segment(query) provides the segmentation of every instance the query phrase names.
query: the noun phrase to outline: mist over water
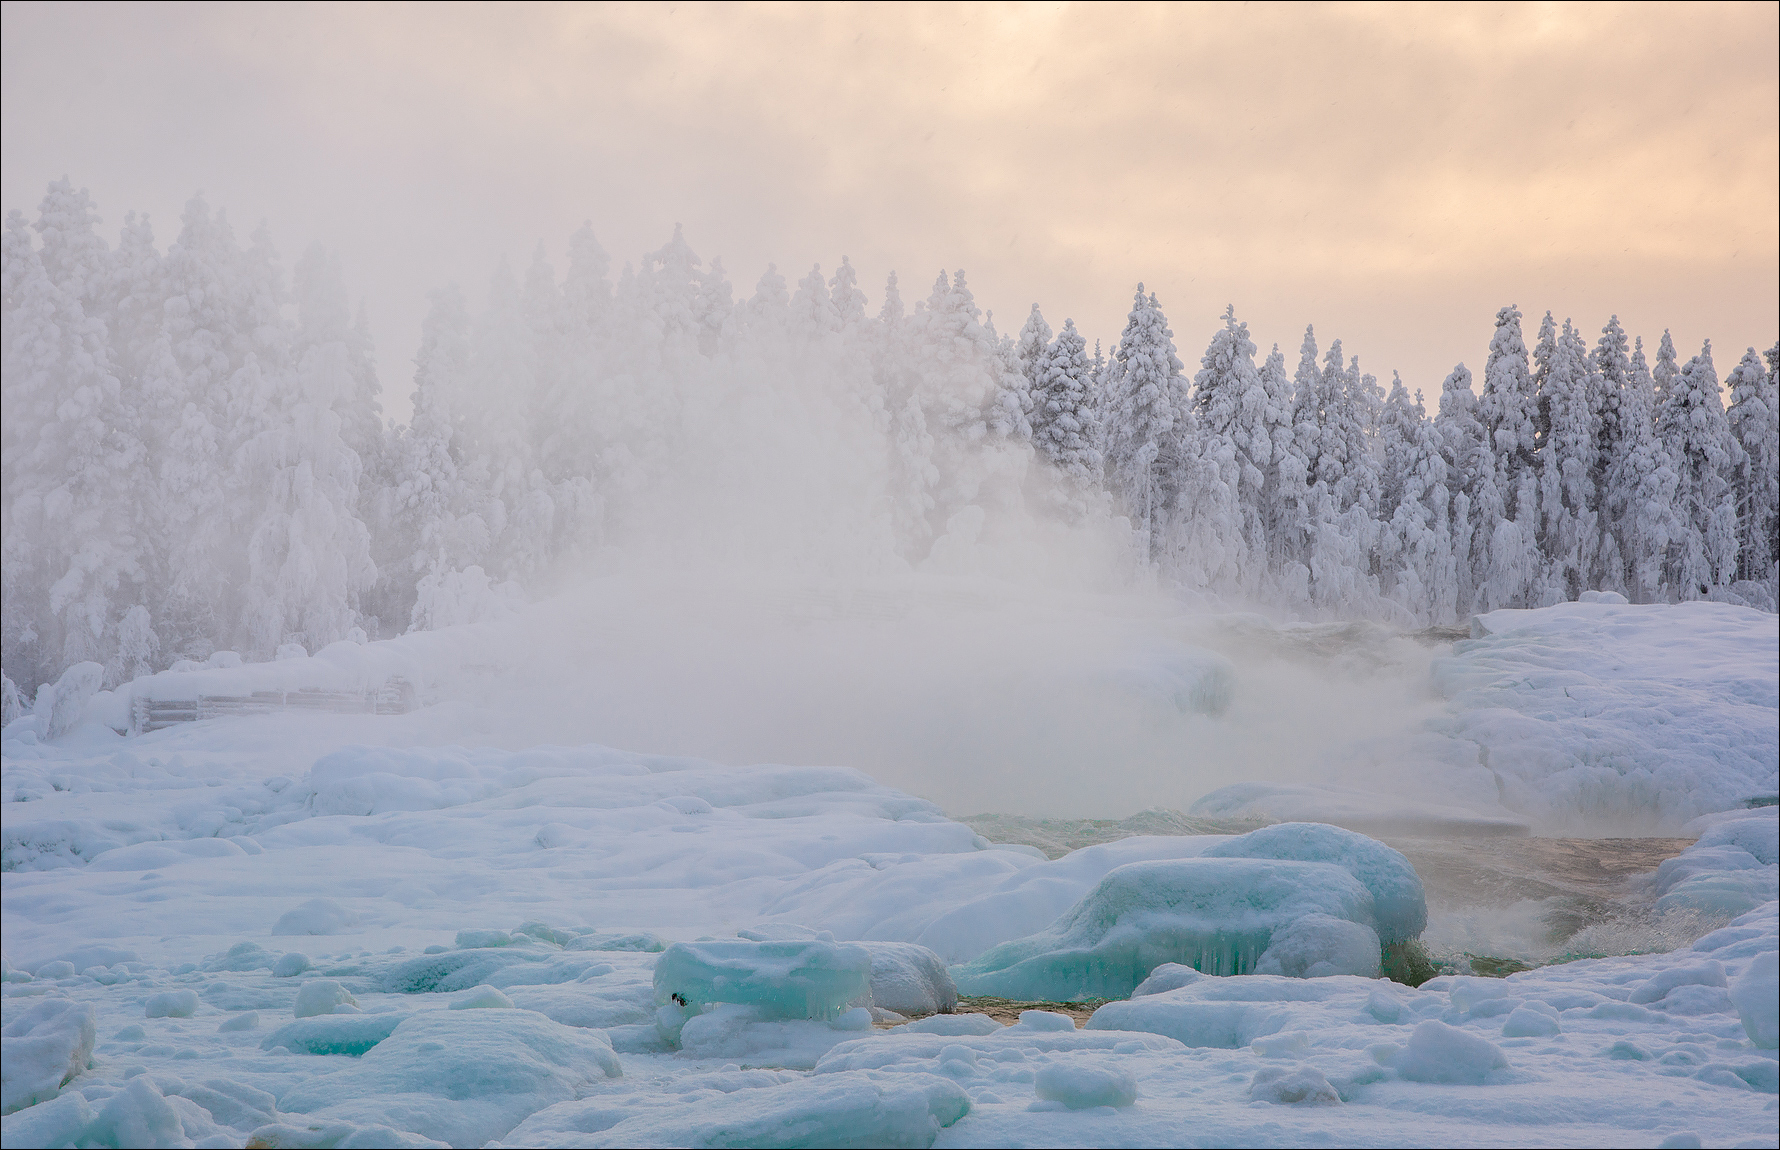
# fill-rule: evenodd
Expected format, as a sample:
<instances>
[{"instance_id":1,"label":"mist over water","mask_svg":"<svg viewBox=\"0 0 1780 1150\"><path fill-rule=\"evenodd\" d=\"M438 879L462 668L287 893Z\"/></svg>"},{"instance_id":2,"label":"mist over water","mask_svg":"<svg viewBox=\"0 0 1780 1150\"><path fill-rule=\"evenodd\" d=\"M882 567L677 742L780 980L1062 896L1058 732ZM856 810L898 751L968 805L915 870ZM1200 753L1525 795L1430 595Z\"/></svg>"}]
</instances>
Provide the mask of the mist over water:
<instances>
[{"instance_id":1,"label":"mist over water","mask_svg":"<svg viewBox=\"0 0 1780 1150\"><path fill-rule=\"evenodd\" d=\"M1118 818L1149 807L1183 808L1206 792L1237 781L1330 782L1351 744L1403 733L1437 705L1426 684L1427 649L1380 632L1351 652L1313 653L1258 616L1191 615L1160 594L1094 592L981 577L908 575L842 584L778 580L615 577L596 581L530 609L504 633L488 673L472 671L454 692L511 721L502 742L604 743L636 750L741 763L843 764L931 800L953 814L995 811L1051 817Z\"/></svg>"}]
</instances>

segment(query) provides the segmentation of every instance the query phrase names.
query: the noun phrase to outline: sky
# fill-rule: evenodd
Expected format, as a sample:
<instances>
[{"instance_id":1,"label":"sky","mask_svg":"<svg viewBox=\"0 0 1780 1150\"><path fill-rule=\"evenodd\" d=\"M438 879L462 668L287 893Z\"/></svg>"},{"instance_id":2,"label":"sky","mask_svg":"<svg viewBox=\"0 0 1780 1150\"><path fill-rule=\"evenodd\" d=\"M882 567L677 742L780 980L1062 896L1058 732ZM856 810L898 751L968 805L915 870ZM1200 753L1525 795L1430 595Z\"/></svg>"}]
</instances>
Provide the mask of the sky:
<instances>
[{"instance_id":1,"label":"sky","mask_svg":"<svg viewBox=\"0 0 1780 1150\"><path fill-rule=\"evenodd\" d=\"M180 208L198 190L245 234L265 219L288 264L314 241L341 252L351 294L369 305L389 412L403 419L427 291L456 281L476 299L502 256L523 268L540 242L560 270L565 239L587 219L619 267L666 242L677 222L700 255L721 257L741 297L772 261L792 280L849 255L875 309L892 268L912 304L942 268L961 268L1002 331L1015 332L1035 301L1055 328L1071 316L1088 337L1115 341L1139 281L1158 294L1190 371L1230 303L1262 348L1278 341L1293 361L1307 322L1387 381L1393 368L1432 402L1455 361L1481 367L1497 307L1517 303L1532 329L1547 308L1594 335L1612 312L1651 345L1669 327L1685 357L1710 337L1722 376L1748 345L1768 348L1780 327L1780 5L1762 4L952 5L104 5L5 3L0 40L0 190L5 208L33 211L48 181L66 174L96 198L110 239L127 209L150 213L163 246L175 237Z\"/></svg>"}]
</instances>

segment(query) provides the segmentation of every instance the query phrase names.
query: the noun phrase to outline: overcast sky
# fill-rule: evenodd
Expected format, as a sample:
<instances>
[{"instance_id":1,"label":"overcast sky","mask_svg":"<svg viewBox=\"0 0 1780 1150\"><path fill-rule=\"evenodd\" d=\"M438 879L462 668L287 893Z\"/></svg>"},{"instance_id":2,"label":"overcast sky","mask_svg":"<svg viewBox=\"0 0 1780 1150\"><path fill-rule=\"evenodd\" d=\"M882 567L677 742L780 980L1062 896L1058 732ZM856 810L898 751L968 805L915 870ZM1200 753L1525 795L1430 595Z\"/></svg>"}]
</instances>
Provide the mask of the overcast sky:
<instances>
[{"instance_id":1,"label":"overcast sky","mask_svg":"<svg viewBox=\"0 0 1780 1150\"><path fill-rule=\"evenodd\" d=\"M662 244L679 221L699 254L722 257L742 297L771 260L791 279L850 255L875 308L893 267L911 304L942 268L966 268L980 303L1010 332L1037 300L1054 327L1072 315L1090 338L1116 339L1137 280L1158 293L1191 371L1226 303L1292 360L1307 321L1387 381L1393 367L1432 401L1454 361L1481 366L1496 308L1512 301L1530 315L1574 316L1592 338L1612 311L1650 344L1669 326L1685 356L1710 336L1722 375L1748 345L1771 346L1777 331L1780 6L1752 5L923 6L108 5L4 4L3 206L33 211L47 180L66 174L97 198L110 239L127 209L151 212L162 246L174 239L181 204L199 189L245 233L266 219L289 265L312 240L342 252L351 293L369 302L390 410L403 416L426 290L455 280L476 298L503 253L522 268L541 239L558 265L566 236L587 218L618 265Z\"/></svg>"}]
</instances>

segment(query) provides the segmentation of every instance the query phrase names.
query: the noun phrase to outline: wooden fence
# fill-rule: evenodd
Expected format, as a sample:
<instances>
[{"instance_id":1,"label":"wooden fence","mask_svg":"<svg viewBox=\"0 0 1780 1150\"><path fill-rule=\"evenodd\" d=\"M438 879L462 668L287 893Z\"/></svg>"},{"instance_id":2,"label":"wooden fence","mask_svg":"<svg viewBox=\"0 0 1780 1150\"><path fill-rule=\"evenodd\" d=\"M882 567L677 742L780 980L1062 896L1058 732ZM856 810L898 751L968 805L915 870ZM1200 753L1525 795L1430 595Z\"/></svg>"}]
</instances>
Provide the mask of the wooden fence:
<instances>
[{"instance_id":1,"label":"wooden fence","mask_svg":"<svg viewBox=\"0 0 1780 1150\"><path fill-rule=\"evenodd\" d=\"M406 679L396 676L374 689L359 691L304 688L292 691L257 691L247 695L199 695L186 699L134 698L132 708L132 733L146 733L178 724L223 717L289 711L310 711L391 715L415 710L417 703L414 688Z\"/></svg>"}]
</instances>

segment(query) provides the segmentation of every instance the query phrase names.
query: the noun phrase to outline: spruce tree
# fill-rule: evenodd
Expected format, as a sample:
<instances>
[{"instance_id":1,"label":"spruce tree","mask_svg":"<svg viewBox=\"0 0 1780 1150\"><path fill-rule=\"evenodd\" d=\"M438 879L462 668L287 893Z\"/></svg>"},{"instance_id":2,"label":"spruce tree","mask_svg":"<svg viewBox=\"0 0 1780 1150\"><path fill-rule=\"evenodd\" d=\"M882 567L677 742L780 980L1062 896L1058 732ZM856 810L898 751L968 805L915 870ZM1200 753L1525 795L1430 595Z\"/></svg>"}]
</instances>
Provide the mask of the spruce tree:
<instances>
[{"instance_id":1,"label":"spruce tree","mask_svg":"<svg viewBox=\"0 0 1780 1150\"><path fill-rule=\"evenodd\" d=\"M1096 408L1092 391L1092 365L1086 354L1085 343L1071 319L1066 319L1064 328L1046 348L1038 362L1033 399L1033 442L1036 449L1067 477L1084 486L1099 481L1101 471Z\"/></svg>"},{"instance_id":2,"label":"spruce tree","mask_svg":"<svg viewBox=\"0 0 1780 1150\"><path fill-rule=\"evenodd\" d=\"M1706 597L1735 579L1737 553L1736 500L1731 480L1743 452L1732 435L1722 401L1709 341L1672 380L1658 414L1657 431L1673 463L1678 481L1673 501L1680 533L1670 544L1665 564L1665 581L1672 597L1685 600Z\"/></svg>"},{"instance_id":3,"label":"spruce tree","mask_svg":"<svg viewBox=\"0 0 1780 1150\"><path fill-rule=\"evenodd\" d=\"M1182 444L1189 414L1183 394L1182 368L1166 321L1156 300L1139 283L1126 326L1114 355L1107 429L1106 466L1109 485L1122 502L1152 559L1160 555L1163 532L1172 506L1183 458Z\"/></svg>"},{"instance_id":4,"label":"spruce tree","mask_svg":"<svg viewBox=\"0 0 1780 1150\"><path fill-rule=\"evenodd\" d=\"M1752 346L1727 381L1732 403L1726 416L1743 454L1736 485L1739 550L1739 579L1774 582L1780 558L1780 409L1772 367L1764 370L1760 357ZM1769 598L1773 598L1776 590L1770 585Z\"/></svg>"}]
</instances>

